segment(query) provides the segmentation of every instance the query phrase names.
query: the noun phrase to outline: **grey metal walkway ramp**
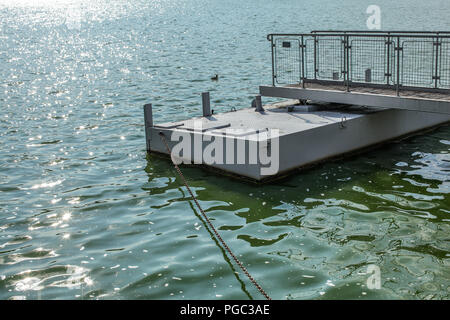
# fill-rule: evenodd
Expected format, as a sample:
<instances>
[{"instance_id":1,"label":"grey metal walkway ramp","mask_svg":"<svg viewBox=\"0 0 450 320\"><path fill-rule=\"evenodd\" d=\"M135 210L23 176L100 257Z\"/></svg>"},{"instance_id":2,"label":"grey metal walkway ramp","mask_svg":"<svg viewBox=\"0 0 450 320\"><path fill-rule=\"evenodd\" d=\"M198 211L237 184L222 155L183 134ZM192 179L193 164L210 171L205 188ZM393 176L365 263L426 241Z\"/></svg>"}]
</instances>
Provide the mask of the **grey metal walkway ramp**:
<instances>
[{"instance_id":1,"label":"grey metal walkway ramp","mask_svg":"<svg viewBox=\"0 0 450 320\"><path fill-rule=\"evenodd\" d=\"M397 96L395 90L360 87L352 88L351 92L347 92L345 88L332 85L307 84L304 89L300 86L279 87L269 86L260 86L260 95L265 96L294 99L319 101L324 102L337 103L366 106L370 107L391 108L427 112L450 114L450 94L415 91L404 91L401 96Z\"/></svg>"},{"instance_id":2,"label":"grey metal walkway ramp","mask_svg":"<svg viewBox=\"0 0 450 320\"><path fill-rule=\"evenodd\" d=\"M272 34L268 35L272 51L272 86L260 86L260 93L264 96L299 99L387 108L392 108L428 112L450 114L450 32L400 32L316 31L309 34Z\"/></svg>"}]
</instances>

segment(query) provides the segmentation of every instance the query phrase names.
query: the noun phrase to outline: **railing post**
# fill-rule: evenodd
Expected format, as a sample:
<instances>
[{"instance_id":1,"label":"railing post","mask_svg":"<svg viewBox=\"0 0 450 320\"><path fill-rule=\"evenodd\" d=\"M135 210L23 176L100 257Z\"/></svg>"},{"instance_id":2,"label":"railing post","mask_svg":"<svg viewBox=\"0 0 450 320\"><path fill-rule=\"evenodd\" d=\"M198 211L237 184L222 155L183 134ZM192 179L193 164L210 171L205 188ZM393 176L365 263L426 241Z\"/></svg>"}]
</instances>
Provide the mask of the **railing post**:
<instances>
[{"instance_id":1,"label":"railing post","mask_svg":"<svg viewBox=\"0 0 450 320\"><path fill-rule=\"evenodd\" d=\"M312 36L314 37L314 79L317 80L318 65L317 62L317 43L318 41L316 35Z\"/></svg>"},{"instance_id":2,"label":"railing post","mask_svg":"<svg viewBox=\"0 0 450 320\"><path fill-rule=\"evenodd\" d=\"M392 42L390 38L389 34L388 32L387 41L385 41L385 45L387 46L387 63L386 61L387 69L385 74L387 81L386 79L386 84L389 85L390 83L391 72L390 67L390 54L391 44Z\"/></svg>"},{"instance_id":3,"label":"railing post","mask_svg":"<svg viewBox=\"0 0 450 320\"><path fill-rule=\"evenodd\" d=\"M397 43L396 50L397 55L396 74L397 74L396 78L396 91L398 97L400 94L400 54L402 50L402 48L400 44L400 38L398 35L397 39Z\"/></svg>"},{"instance_id":4,"label":"railing post","mask_svg":"<svg viewBox=\"0 0 450 320\"><path fill-rule=\"evenodd\" d=\"M274 50L274 46L273 37L274 36L270 35L271 46L271 50L272 68L272 85L275 86L275 77L276 79L275 71L275 67Z\"/></svg>"},{"instance_id":5,"label":"railing post","mask_svg":"<svg viewBox=\"0 0 450 320\"><path fill-rule=\"evenodd\" d=\"M210 96L209 92L203 92L202 95L202 106L203 116L206 117L211 116L210 101Z\"/></svg>"},{"instance_id":6,"label":"railing post","mask_svg":"<svg viewBox=\"0 0 450 320\"><path fill-rule=\"evenodd\" d=\"M350 48L351 48L348 35L345 35L344 38L344 82L347 88L347 92L350 92Z\"/></svg>"},{"instance_id":7,"label":"railing post","mask_svg":"<svg viewBox=\"0 0 450 320\"><path fill-rule=\"evenodd\" d=\"M302 60L301 69L301 78L302 88L305 88L305 54L304 53L305 49L304 38L305 37L301 36L301 62Z\"/></svg>"},{"instance_id":8,"label":"railing post","mask_svg":"<svg viewBox=\"0 0 450 320\"><path fill-rule=\"evenodd\" d=\"M153 128L152 109L152 104L145 104L144 107L144 125L145 129L146 145L146 150L149 151L150 151L150 137L151 139L150 131L152 126Z\"/></svg>"},{"instance_id":9,"label":"railing post","mask_svg":"<svg viewBox=\"0 0 450 320\"><path fill-rule=\"evenodd\" d=\"M441 43L438 35L436 38L436 42L433 42L433 48L435 48L435 67L433 79L435 80L435 87L437 90L438 86L438 81L440 80L439 71L439 63L440 49Z\"/></svg>"}]
</instances>

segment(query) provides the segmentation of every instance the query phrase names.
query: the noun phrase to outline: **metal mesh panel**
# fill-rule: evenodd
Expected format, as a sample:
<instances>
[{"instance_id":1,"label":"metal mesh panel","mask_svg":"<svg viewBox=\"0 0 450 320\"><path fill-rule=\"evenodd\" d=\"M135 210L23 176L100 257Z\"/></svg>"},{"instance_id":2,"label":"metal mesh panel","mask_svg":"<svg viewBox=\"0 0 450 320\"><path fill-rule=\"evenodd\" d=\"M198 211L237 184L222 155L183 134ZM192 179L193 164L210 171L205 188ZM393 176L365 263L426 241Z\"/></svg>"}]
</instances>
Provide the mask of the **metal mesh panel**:
<instances>
[{"instance_id":1,"label":"metal mesh panel","mask_svg":"<svg viewBox=\"0 0 450 320\"><path fill-rule=\"evenodd\" d=\"M433 34L435 35L406 33L396 34L369 34L360 33L356 34L286 34L272 35L268 38L273 44L273 75L276 84L297 84L302 82L302 66L304 70L305 82L319 80L325 82L330 81L343 82L350 87L362 83L367 86L374 85L380 85L401 90L408 87L423 88L450 89L450 40L449 35ZM345 82L347 72L349 83Z\"/></svg>"},{"instance_id":2,"label":"metal mesh panel","mask_svg":"<svg viewBox=\"0 0 450 320\"><path fill-rule=\"evenodd\" d=\"M276 82L279 84L291 84L300 83L301 77L301 56L300 41L297 39L282 38L280 39L276 39L275 44L275 63L276 61L275 70Z\"/></svg>"},{"instance_id":3,"label":"metal mesh panel","mask_svg":"<svg viewBox=\"0 0 450 320\"><path fill-rule=\"evenodd\" d=\"M397 65L397 53L394 49L398 46L398 42L395 40L391 40L390 51L389 71L390 75L389 81L389 85L395 85L397 82L397 71L396 73Z\"/></svg>"},{"instance_id":4,"label":"metal mesh panel","mask_svg":"<svg viewBox=\"0 0 450 320\"><path fill-rule=\"evenodd\" d=\"M305 39L305 77L308 79L313 79L315 78L314 63L314 39Z\"/></svg>"},{"instance_id":5,"label":"metal mesh panel","mask_svg":"<svg viewBox=\"0 0 450 320\"><path fill-rule=\"evenodd\" d=\"M419 86L430 87L434 86L434 82L433 78L434 72L435 54L433 40L419 39L421 40L406 40L402 42L403 49L400 53L401 57L401 85L406 86Z\"/></svg>"},{"instance_id":6,"label":"metal mesh panel","mask_svg":"<svg viewBox=\"0 0 450 320\"><path fill-rule=\"evenodd\" d=\"M439 75L440 77L439 81L440 87L450 88L450 41L443 41L441 44L440 48L439 69Z\"/></svg>"},{"instance_id":7,"label":"metal mesh panel","mask_svg":"<svg viewBox=\"0 0 450 320\"><path fill-rule=\"evenodd\" d=\"M360 82L384 84L388 84L387 73L393 74L393 65L395 61L395 53L392 44L390 45L389 54L390 58L389 65L389 71L387 70L388 66L388 47L386 42L387 40L382 38L376 39L358 38L350 41L351 48L350 51L350 80L356 82Z\"/></svg>"},{"instance_id":8,"label":"metal mesh panel","mask_svg":"<svg viewBox=\"0 0 450 320\"><path fill-rule=\"evenodd\" d=\"M344 81L344 75L342 72L344 69L344 53L342 40L339 38L318 38L317 43L317 78L327 80L335 80Z\"/></svg>"}]
</instances>

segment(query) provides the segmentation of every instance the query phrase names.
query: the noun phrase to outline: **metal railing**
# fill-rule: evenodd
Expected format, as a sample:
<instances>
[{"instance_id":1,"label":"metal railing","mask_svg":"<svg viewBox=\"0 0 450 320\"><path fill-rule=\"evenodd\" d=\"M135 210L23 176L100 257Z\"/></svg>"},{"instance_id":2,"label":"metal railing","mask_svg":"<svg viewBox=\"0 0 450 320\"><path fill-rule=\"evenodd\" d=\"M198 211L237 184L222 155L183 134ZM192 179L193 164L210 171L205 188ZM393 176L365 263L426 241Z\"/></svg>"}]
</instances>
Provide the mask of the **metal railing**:
<instances>
[{"instance_id":1,"label":"metal railing","mask_svg":"<svg viewBox=\"0 0 450 320\"><path fill-rule=\"evenodd\" d=\"M450 92L450 32L444 31L328 31L317 30L306 34L268 34L267 39L271 42L272 54L272 73L273 85L287 85L302 84L303 88L307 82L327 83L344 85L349 92L352 86L385 87L395 89L397 93L401 90L427 90L441 92Z\"/></svg>"}]
</instances>

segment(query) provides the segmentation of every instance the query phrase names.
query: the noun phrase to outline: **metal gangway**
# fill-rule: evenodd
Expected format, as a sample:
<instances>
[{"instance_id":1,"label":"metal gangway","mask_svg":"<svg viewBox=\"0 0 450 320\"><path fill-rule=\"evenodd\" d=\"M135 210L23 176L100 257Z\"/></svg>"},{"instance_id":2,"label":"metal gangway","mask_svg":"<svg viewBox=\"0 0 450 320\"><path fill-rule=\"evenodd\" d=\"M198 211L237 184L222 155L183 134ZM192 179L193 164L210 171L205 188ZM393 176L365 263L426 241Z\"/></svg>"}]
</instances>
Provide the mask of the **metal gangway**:
<instances>
[{"instance_id":1,"label":"metal gangway","mask_svg":"<svg viewBox=\"0 0 450 320\"><path fill-rule=\"evenodd\" d=\"M272 69L272 86L260 86L260 93L264 96L299 99L387 108L395 108L427 112L450 113L450 31L388 31L316 30L309 33L299 34L269 34L267 38L271 45Z\"/></svg>"}]
</instances>

